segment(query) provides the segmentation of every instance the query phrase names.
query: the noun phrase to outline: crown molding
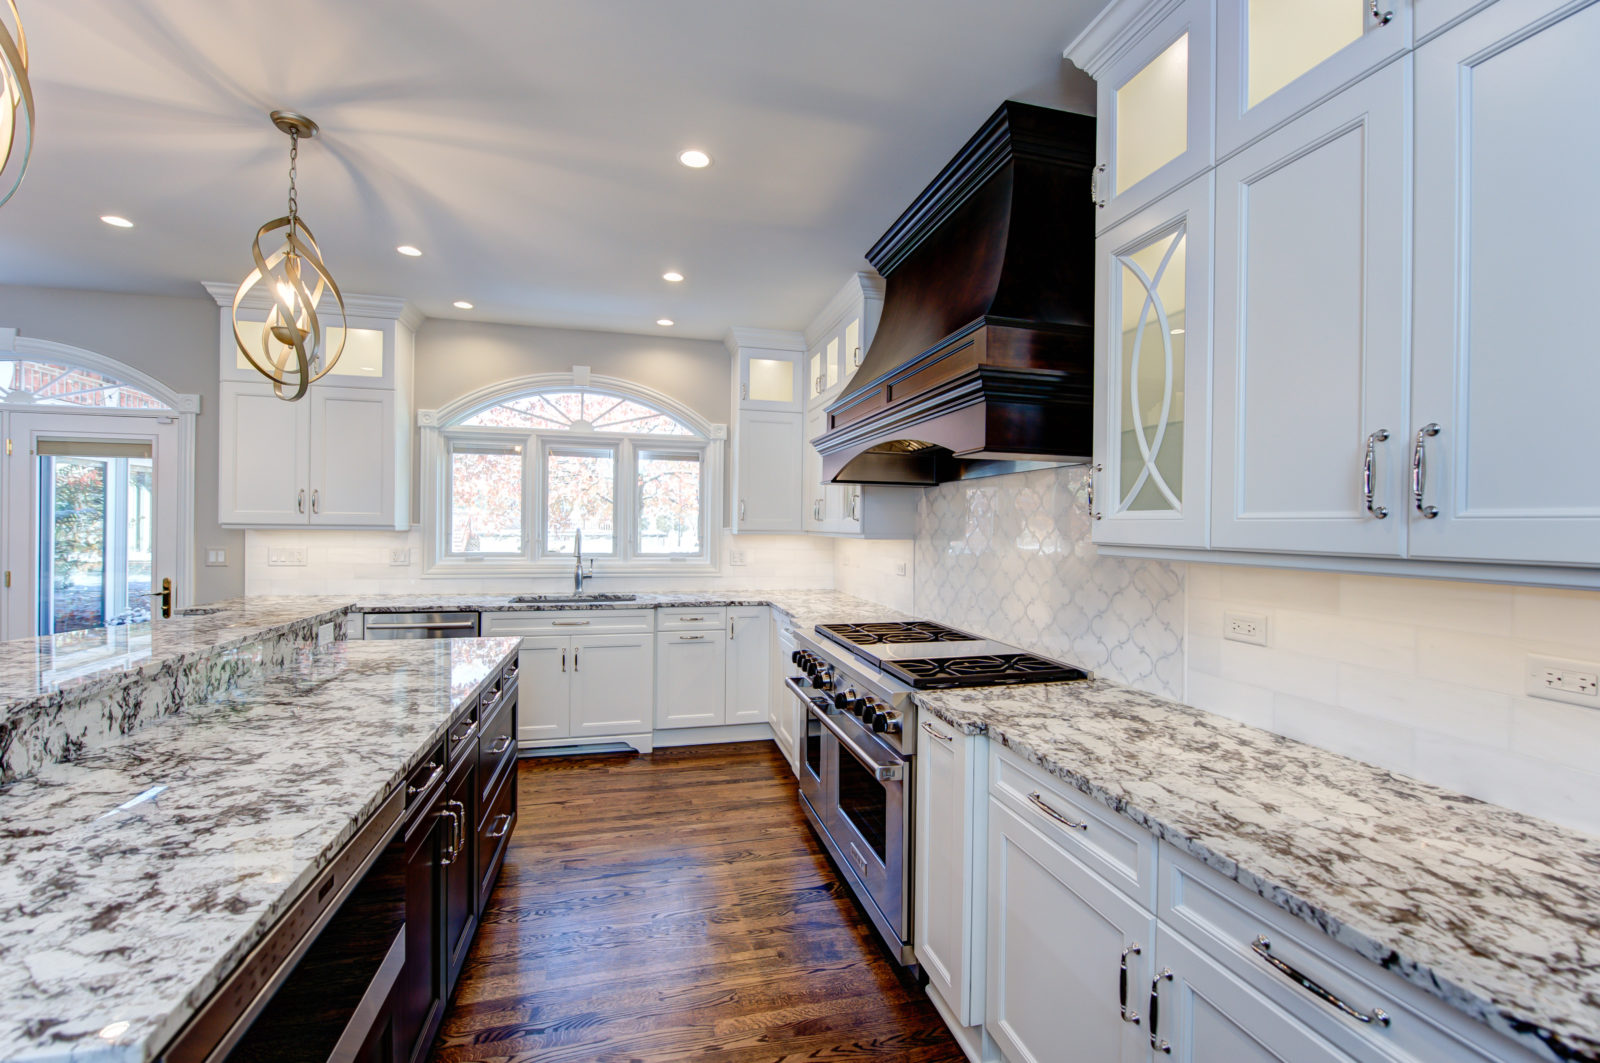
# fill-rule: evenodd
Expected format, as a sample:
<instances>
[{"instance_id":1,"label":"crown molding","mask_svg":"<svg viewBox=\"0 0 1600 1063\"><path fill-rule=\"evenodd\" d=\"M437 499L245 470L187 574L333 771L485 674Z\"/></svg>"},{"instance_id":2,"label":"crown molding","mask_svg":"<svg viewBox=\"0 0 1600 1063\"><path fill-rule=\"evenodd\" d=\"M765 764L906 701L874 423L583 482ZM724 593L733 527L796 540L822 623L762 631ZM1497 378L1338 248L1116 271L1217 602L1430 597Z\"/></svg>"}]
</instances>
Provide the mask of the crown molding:
<instances>
[{"instance_id":1,"label":"crown molding","mask_svg":"<svg viewBox=\"0 0 1600 1063\"><path fill-rule=\"evenodd\" d=\"M804 353L806 347L805 336L798 332L744 327L732 327L725 336L724 344L733 355L745 348Z\"/></svg>"},{"instance_id":2,"label":"crown molding","mask_svg":"<svg viewBox=\"0 0 1600 1063\"><path fill-rule=\"evenodd\" d=\"M343 298L346 314L350 316L395 320L413 331L418 328L424 319L422 312L403 299L392 297L355 293L344 293ZM226 282L202 282L204 288L222 308L231 309L238 284ZM274 303L260 286L252 290L241 304L243 308L258 311L269 311ZM318 312L326 316L338 308L330 293L325 293L318 306Z\"/></svg>"},{"instance_id":3,"label":"crown molding","mask_svg":"<svg viewBox=\"0 0 1600 1063\"><path fill-rule=\"evenodd\" d=\"M808 324L804 334L804 342L807 349L835 329L843 318L858 308L864 313L868 302L883 303L886 286L884 278L874 271L857 271L830 299Z\"/></svg>"},{"instance_id":4,"label":"crown molding","mask_svg":"<svg viewBox=\"0 0 1600 1063\"><path fill-rule=\"evenodd\" d=\"M1063 56L1092 77L1098 80L1108 65L1154 24L1181 6L1184 0L1112 0L1063 51Z\"/></svg>"}]
</instances>

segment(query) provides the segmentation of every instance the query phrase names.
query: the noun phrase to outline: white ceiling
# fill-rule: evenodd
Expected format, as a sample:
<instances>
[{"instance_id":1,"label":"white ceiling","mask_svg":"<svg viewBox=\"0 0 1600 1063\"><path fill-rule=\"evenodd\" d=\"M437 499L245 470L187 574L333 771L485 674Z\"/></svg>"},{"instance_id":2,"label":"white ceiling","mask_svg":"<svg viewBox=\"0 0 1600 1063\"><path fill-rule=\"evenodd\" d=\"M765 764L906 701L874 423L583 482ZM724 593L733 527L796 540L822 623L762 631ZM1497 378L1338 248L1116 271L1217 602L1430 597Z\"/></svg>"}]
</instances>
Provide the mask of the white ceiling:
<instances>
[{"instance_id":1,"label":"white ceiling","mask_svg":"<svg viewBox=\"0 0 1600 1063\"><path fill-rule=\"evenodd\" d=\"M0 212L0 283L199 295L198 281L242 277L255 227L284 211L288 141L265 118L274 106L308 112L324 131L300 153L301 208L344 290L407 297L428 315L650 332L659 316L677 320L672 334L719 338L731 324L797 329L863 261L862 253L1004 97L1059 101L1083 87L1059 55L1100 5L1093 0L342 0L23 0L39 119L33 162L20 192ZM691 145L711 152L714 166L693 172L675 161ZM136 228L117 231L97 220L108 212L133 219ZM403 242L424 249L416 260L393 252ZM660 280L668 268L688 275L678 286ZM450 307L457 298L477 304L469 313Z\"/></svg>"}]
</instances>

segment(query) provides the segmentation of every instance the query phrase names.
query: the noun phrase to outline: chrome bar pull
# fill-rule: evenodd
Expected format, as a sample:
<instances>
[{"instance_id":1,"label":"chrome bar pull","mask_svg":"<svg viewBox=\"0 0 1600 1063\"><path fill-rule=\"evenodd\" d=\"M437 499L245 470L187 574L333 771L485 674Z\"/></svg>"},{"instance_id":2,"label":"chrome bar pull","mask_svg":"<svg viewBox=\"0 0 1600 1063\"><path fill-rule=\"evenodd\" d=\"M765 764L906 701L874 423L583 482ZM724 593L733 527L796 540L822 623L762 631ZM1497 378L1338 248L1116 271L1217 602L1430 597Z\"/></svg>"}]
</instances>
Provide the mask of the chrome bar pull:
<instances>
[{"instance_id":1,"label":"chrome bar pull","mask_svg":"<svg viewBox=\"0 0 1600 1063\"><path fill-rule=\"evenodd\" d=\"M1139 1014L1135 1011L1130 1011L1127 1006L1128 960L1129 955L1141 955L1141 946L1135 943L1124 949L1121 955L1119 974L1119 1006L1121 1019L1125 1022L1135 1025L1139 1025L1141 1020Z\"/></svg>"},{"instance_id":2,"label":"chrome bar pull","mask_svg":"<svg viewBox=\"0 0 1600 1063\"><path fill-rule=\"evenodd\" d=\"M938 740L947 743L953 743L953 736L947 735L941 732L930 723L925 720L922 725L923 731Z\"/></svg>"},{"instance_id":3,"label":"chrome bar pull","mask_svg":"<svg viewBox=\"0 0 1600 1063\"><path fill-rule=\"evenodd\" d=\"M1251 945L1252 950L1272 967L1306 991L1351 1018L1364 1024L1374 1024L1385 1027L1391 1025L1391 1019L1383 1009L1376 1007L1365 1013L1357 1010L1307 976L1270 953L1271 943L1265 935L1258 935Z\"/></svg>"},{"instance_id":4,"label":"chrome bar pull","mask_svg":"<svg viewBox=\"0 0 1600 1063\"><path fill-rule=\"evenodd\" d=\"M511 746L512 742L511 736L503 735L497 736L495 745L489 750L490 755L494 755L502 753Z\"/></svg>"},{"instance_id":5,"label":"chrome bar pull","mask_svg":"<svg viewBox=\"0 0 1600 1063\"><path fill-rule=\"evenodd\" d=\"M567 670L567 651L563 648L561 662L561 670L564 674Z\"/></svg>"},{"instance_id":6,"label":"chrome bar pull","mask_svg":"<svg viewBox=\"0 0 1600 1063\"><path fill-rule=\"evenodd\" d=\"M586 626L592 622L588 620L572 620L564 621L559 620L551 622L552 626Z\"/></svg>"},{"instance_id":7,"label":"chrome bar pull","mask_svg":"<svg viewBox=\"0 0 1600 1063\"><path fill-rule=\"evenodd\" d=\"M297 513L303 514L307 511L305 509L306 493L304 489L300 489L298 493L297 502Z\"/></svg>"},{"instance_id":8,"label":"chrome bar pull","mask_svg":"<svg viewBox=\"0 0 1600 1063\"><path fill-rule=\"evenodd\" d=\"M579 659L580 647L574 647L573 652L573 672L576 673L579 671Z\"/></svg>"},{"instance_id":9,"label":"chrome bar pull","mask_svg":"<svg viewBox=\"0 0 1600 1063\"><path fill-rule=\"evenodd\" d=\"M1424 501L1426 476L1426 439L1439 435L1441 431L1439 424L1430 422L1417 431L1412 458L1412 490L1414 502L1417 512L1426 519L1436 518L1440 512L1436 506L1426 505Z\"/></svg>"},{"instance_id":10,"label":"chrome bar pull","mask_svg":"<svg viewBox=\"0 0 1600 1063\"><path fill-rule=\"evenodd\" d=\"M438 779L443 774L444 768L443 762L434 765L428 777L421 783L407 788L407 795L413 797L428 790Z\"/></svg>"},{"instance_id":11,"label":"chrome bar pull","mask_svg":"<svg viewBox=\"0 0 1600 1063\"><path fill-rule=\"evenodd\" d=\"M1159 986L1162 981L1172 981L1174 977L1170 967L1165 967L1152 979L1149 998L1149 1015L1151 1023L1149 1037L1152 1050L1166 1054L1171 1054L1171 1044L1164 1039L1158 1039L1159 1007Z\"/></svg>"},{"instance_id":12,"label":"chrome bar pull","mask_svg":"<svg viewBox=\"0 0 1600 1063\"><path fill-rule=\"evenodd\" d=\"M1362 486L1366 511L1376 519L1384 519L1389 515L1386 507L1375 504L1374 470L1375 462L1375 447L1377 443L1387 441L1391 436L1387 429L1380 428L1367 436L1363 471Z\"/></svg>"},{"instance_id":13,"label":"chrome bar pull","mask_svg":"<svg viewBox=\"0 0 1600 1063\"><path fill-rule=\"evenodd\" d=\"M508 813L501 813L497 818L498 827L490 829L487 833L486 837L498 839L505 836L509 828L512 816Z\"/></svg>"},{"instance_id":14,"label":"chrome bar pull","mask_svg":"<svg viewBox=\"0 0 1600 1063\"><path fill-rule=\"evenodd\" d=\"M1103 514L1095 509L1095 476L1104 469L1102 464L1093 464L1090 468L1087 480L1086 501L1087 508L1092 519L1097 520L1102 519Z\"/></svg>"},{"instance_id":15,"label":"chrome bar pull","mask_svg":"<svg viewBox=\"0 0 1600 1063\"><path fill-rule=\"evenodd\" d=\"M320 514L319 498L320 494L319 490L314 489L311 494L311 509L313 514Z\"/></svg>"},{"instance_id":16,"label":"chrome bar pull","mask_svg":"<svg viewBox=\"0 0 1600 1063\"><path fill-rule=\"evenodd\" d=\"M464 803L454 800L448 800L445 805L455 807L454 817L456 828L456 841L450 857L452 862L459 857L465 846L466 839L465 826L466 821Z\"/></svg>"},{"instance_id":17,"label":"chrome bar pull","mask_svg":"<svg viewBox=\"0 0 1600 1063\"><path fill-rule=\"evenodd\" d=\"M447 852L440 856L440 866L446 866L454 862L457 855L453 840L454 835L459 829L460 820L455 811L448 807L457 803L453 801L446 802L446 807L440 809L438 815L442 817L449 816L452 822L451 829L452 840L447 845Z\"/></svg>"},{"instance_id":18,"label":"chrome bar pull","mask_svg":"<svg viewBox=\"0 0 1600 1063\"><path fill-rule=\"evenodd\" d=\"M1106 205L1106 201L1101 196L1099 190L1099 176L1107 171L1107 166L1104 162L1096 165L1091 173L1091 198L1097 208L1103 209Z\"/></svg>"},{"instance_id":19,"label":"chrome bar pull","mask_svg":"<svg viewBox=\"0 0 1600 1063\"><path fill-rule=\"evenodd\" d=\"M695 634L691 635L680 635L678 636L680 640L687 640L691 641L698 640L702 640L706 637L702 634Z\"/></svg>"},{"instance_id":20,"label":"chrome bar pull","mask_svg":"<svg viewBox=\"0 0 1600 1063\"><path fill-rule=\"evenodd\" d=\"M1052 818L1065 825L1072 828L1086 831L1088 827L1087 822L1077 822L1064 815L1052 807L1044 800L1039 792L1032 792L1028 795L1029 801Z\"/></svg>"}]
</instances>

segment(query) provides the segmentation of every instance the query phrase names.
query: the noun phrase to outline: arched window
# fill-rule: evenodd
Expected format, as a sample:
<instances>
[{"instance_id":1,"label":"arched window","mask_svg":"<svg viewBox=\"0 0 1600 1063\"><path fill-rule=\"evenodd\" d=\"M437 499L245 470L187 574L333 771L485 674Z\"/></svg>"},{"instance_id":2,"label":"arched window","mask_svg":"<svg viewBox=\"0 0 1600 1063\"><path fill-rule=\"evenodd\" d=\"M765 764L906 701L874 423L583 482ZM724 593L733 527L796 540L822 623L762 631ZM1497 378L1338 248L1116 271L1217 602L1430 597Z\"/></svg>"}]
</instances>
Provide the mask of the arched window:
<instances>
[{"instance_id":1,"label":"arched window","mask_svg":"<svg viewBox=\"0 0 1600 1063\"><path fill-rule=\"evenodd\" d=\"M571 564L580 545L587 569L596 558L633 568L713 562L714 504L720 484L720 445L709 424L671 400L618 380L593 380L576 374L523 387L513 386L460 403L437 418L437 444L427 447L437 490L431 510L431 566L452 571L459 563L508 571L553 571Z\"/></svg>"},{"instance_id":2,"label":"arched window","mask_svg":"<svg viewBox=\"0 0 1600 1063\"><path fill-rule=\"evenodd\" d=\"M103 373L88 369L23 358L0 360L0 403L31 405L75 406L121 409L169 409L168 404L141 389L131 386Z\"/></svg>"}]
</instances>

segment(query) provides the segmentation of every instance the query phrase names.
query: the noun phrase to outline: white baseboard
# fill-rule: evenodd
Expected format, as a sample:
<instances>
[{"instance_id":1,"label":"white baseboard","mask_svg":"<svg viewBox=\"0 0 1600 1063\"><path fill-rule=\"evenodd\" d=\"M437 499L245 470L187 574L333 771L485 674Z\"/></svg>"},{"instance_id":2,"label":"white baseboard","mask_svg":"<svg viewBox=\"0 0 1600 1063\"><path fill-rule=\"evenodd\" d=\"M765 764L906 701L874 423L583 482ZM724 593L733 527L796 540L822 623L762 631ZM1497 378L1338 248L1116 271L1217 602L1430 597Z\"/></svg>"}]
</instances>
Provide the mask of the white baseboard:
<instances>
[{"instance_id":1,"label":"white baseboard","mask_svg":"<svg viewBox=\"0 0 1600 1063\"><path fill-rule=\"evenodd\" d=\"M970 1027L961 1025L955 1018L952 1010L931 983L925 987L927 994L970 1063L1004 1063L1003 1058L992 1040L986 1036L981 1026Z\"/></svg>"},{"instance_id":2,"label":"white baseboard","mask_svg":"<svg viewBox=\"0 0 1600 1063\"><path fill-rule=\"evenodd\" d=\"M772 730L767 723L743 724L669 729L648 733L608 736L587 736L519 742L518 757L566 755L632 750L639 753L648 753L659 747L674 747L775 740Z\"/></svg>"}]
</instances>

